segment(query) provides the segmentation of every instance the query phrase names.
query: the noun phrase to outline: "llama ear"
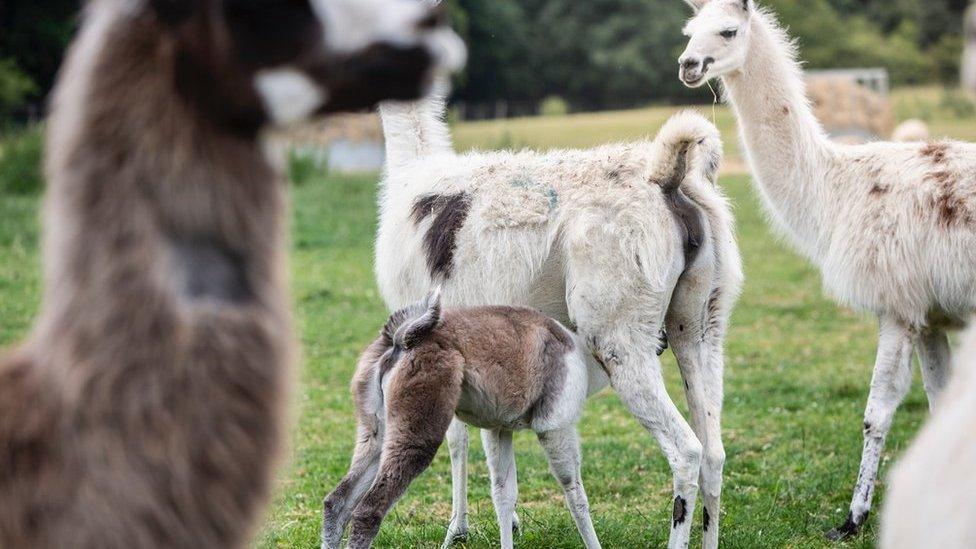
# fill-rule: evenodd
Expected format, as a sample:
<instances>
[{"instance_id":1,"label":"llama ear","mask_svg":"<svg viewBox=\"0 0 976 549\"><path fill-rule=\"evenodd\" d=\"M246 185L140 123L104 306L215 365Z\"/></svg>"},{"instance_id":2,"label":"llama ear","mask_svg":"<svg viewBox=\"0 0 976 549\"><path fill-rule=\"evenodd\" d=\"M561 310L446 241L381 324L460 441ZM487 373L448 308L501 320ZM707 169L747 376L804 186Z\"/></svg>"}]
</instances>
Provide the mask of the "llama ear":
<instances>
[{"instance_id":1,"label":"llama ear","mask_svg":"<svg viewBox=\"0 0 976 549\"><path fill-rule=\"evenodd\" d=\"M687 4L696 12L703 8L707 4L712 0L684 0L686 4Z\"/></svg>"},{"instance_id":2,"label":"llama ear","mask_svg":"<svg viewBox=\"0 0 976 549\"><path fill-rule=\"evenodd\" d=\"M441 306L441 302L442 286L438 285L430 291L426 298L426 305L429 311L431 309L436 309L438 314L436 315L439 317Z\"/></svg>"}]
</instances>

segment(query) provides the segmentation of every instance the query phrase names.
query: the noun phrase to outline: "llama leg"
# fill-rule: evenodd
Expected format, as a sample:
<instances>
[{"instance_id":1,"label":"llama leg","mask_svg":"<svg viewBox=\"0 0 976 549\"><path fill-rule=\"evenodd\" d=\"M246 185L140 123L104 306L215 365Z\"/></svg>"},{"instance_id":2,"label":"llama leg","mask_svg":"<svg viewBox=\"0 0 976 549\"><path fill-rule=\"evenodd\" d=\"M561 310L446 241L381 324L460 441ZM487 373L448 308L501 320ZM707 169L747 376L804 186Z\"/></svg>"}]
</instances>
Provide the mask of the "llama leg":
<instances>
[{"instance_id":1,"label":"llama leg","mask_svg":"<svg viewBox=\"0 0 976 549\"><path fill-rule=\"evenodd\" d=\"M699 478L703 509L703 549L714 549L718 547L719 534L720 501L725 453L721 437L721 418L723 394L724 338L720 326L710 326L708 334L703 334L702 314L692 316L672 315L668 324L669 337L684 383L693 429L703 445L703 457Z\"/></svg>"},{"instance_id":2,"label":"llama leg","mask_svg":"<svg viewBox=\"0 0 976 549\"><path fill-rule=\"evenodd\" d=\"M567 505L587 549L592 549L600 547L591 519L588 501L581 478L581 456L579 438L575 426L538 434L538 438L546 453L553 474L559 482L563 489Z\"/></svg>"},{"instance_id":3,"label":"llama leg","mask_svg":"<svg viewBox=\"0 0 976 549\"><path fill-rule=\"evenodd\" d=\"M379 466L382 446L382 430L377 420L369 423L361 423L358 429L356 446L351 466L347 474L338 485L324 500L321 542L323 549L339 549L342 535L352 515L353 510L358 506L366 492L373 482Z\"/></svg>"},{"instance_id":4,"label":"llama leg","mask_svg":"<svg viewBox=\"0 0 976 549\"><path fill-rule=\"evenodd\" d=\"M517 500L517 482L512 435L511 431L484 429L482 433L482 440L489 468L492 487L492 498L499 527L501 549L511 549L513 545L513 521L515 505Z\"/></svg>"},{"instance_id":5,"label":"llama leg","mask_svg":"<svg viewBox=\"0 0 976 549\"><path fill-rule=\"evenodd\" d=\"M880 460L895 411L908 392L912 380L911 363L913 349L911 328L894 319L885 317L881 319L878 354L864 418L864 440L861 462L848 517L844 524L828 532L827 537L831 540L842 540L857 534L865 521L870 510Z\"/></svg>"},{"instance_id":6,"label":"llama leg","mask_svg":"<svg viewBox=\"0 0 976 549\"><path fill-rule=\"evenodd\" d=\"M452 422L447 434L447 439L450 453L452 480L452 514L448 530L441 548L446 548L454 544L466 541L468 537L467 482L468 438L467 425L455 418Z\"/></svg>"},{"instance_id":7,"label":"llama leg","mask_svg":"<svg viewBox=\"0 0 976 549\"><path fill-rule=\"evenodd\" d=\"M610 374L611 384L629 410L642 425L655 437L673 472L674 499L669 549L688 547L692 517L699 487L698 482L703 449L701 442L677 409L666 391L659 360L656 354L656 335L660 330L656 328L638 337L617 339L609 338L598 339L598 351Z\"/></svg>"},{"instance_id":8,"label":"llama leg","mask_svg":"<svg viewBox=\"0 0 976 549\"><path fill-rule=\"evenodd\" d=\"M385 404L387 410L382 455L378 471L372 485L353 514L348 546L353 549L363 549L369 547L379 530L382 520L414 479L429 466L444 439L455 412L461 389L463 359L458 355L443 351L439 356L424 355L425 360L395 369L386 384Z\"/></svg>"},{"instance_id":9,"label":"llama leg","mask_svg":"<svg viewBox=\"0 0 976 549\"><path fill-rule=\"evenodd\" d=\"M925 390L928 398L930 410L933 410L937 403L941 394L949 379L951 362L950 349L948 338L944 331L935 329L929 329L919 335L917 348Z\"/></svg>"}]
</instances>

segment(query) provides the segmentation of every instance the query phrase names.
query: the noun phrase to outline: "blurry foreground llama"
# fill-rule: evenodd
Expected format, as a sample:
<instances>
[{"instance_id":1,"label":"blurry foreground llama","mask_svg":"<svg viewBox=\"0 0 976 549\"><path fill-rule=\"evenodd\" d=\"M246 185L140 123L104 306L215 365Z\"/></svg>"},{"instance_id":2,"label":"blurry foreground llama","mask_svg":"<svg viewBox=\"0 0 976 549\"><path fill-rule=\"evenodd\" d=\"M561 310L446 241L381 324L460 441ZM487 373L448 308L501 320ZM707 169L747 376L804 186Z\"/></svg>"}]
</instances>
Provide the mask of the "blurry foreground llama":
<instances>
[{"instance_id":1,"label":"blurry foreground llama","mask_svg":"<svg viewBox=\"0 0 976 549\"><path fill-rule=\"evenodd\" d=\"M259 3L218 0L92 0L59 80L48 128L48 194L45 200L45 289L41 315L27 341L0 362L0 547L120 549L170 547L232 548L245 546L270 492L273 470L284 444L294 351L285 275L285 185L266 156L262 136L266 126L299 120L318 112L366 108L385 98L415 99L463 56L463 47L433 12L410 0L271 0Z\"/></svg>"},{"instance_id":2,"label":"blurry foreground llama","mask_svg":"<svg viewBox=\"0 0 976 549\"><path fill-rule=\"evenodd\" d=\"M976 477L972 474L976 468L976 353L976 329L971 329L957 353L953 376L942 400L925 426L891 473L882 522L881 548L886 549L912 549L930 547L945 549L967 549L976 547Z\"/></svg>"}]
</instances>

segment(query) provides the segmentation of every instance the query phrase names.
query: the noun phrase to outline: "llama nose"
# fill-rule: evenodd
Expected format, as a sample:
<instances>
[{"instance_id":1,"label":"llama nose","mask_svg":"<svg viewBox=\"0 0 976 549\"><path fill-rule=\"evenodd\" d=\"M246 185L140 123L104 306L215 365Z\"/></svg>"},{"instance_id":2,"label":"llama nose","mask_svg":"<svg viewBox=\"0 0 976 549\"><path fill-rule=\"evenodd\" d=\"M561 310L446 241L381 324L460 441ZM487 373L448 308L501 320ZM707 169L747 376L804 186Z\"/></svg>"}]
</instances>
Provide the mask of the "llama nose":
<instances>
[{"instance_id":1,"label":"llama nose","mask_svg":"<svg viewBox=\"0 0 976 549\"><path fill-rule=\"evenodd\" d=\"M707 71L710 65L715 62L714 58L710 56L708 56L703 60L702 67L702 71L703 73Z\"/></svg>"},{"instance_id":2,"label":"llama nose","mask_svg":"<svg viewBox=\"0 0 976 549\"><path fill-rule=\"evenodd\" d=\"M697 57L687 57L679 60L679 63L684 70L688 71L696 69L701 63Z\"/></svg>"}]
</instances>

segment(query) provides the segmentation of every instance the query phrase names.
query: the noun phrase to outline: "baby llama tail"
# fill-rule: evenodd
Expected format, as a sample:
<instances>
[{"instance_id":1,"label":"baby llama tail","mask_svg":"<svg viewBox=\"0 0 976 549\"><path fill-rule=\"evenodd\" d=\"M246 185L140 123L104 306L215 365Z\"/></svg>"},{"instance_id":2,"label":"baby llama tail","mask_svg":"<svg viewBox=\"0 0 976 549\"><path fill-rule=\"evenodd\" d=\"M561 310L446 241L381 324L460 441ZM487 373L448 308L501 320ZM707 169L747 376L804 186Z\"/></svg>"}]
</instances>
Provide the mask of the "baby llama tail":
<instances>
[{"instance_id":1,"label":"baby llama tail","mask_svg":"<svg viewBox=\"0 0 976 549\"><path fill-rule=\"evenodd\" d=\"M674 190L690 175L696 175L705 180L717 183L717 175L723 156L723 147L719 131L712 123L694 111L685 111L675 115L666 122L659 132L655 140L660 152L654 165L652 179L659 182L665 190Z\"/></svg>"}]
</instances>

